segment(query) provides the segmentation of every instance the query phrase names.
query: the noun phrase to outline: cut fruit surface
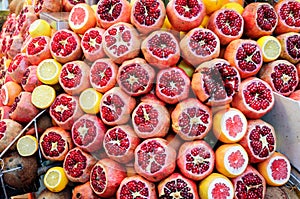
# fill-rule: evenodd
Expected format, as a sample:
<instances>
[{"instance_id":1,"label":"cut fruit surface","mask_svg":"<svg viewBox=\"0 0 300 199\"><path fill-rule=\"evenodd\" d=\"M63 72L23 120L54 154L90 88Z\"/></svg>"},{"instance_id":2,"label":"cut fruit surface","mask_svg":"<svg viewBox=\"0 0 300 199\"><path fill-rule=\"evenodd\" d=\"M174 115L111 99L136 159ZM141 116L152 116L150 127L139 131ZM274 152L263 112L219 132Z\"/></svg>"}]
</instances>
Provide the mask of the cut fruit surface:
<instances>
[{"instance_id":1,"label":"cut fruit surface","mask_svg":"<svg viewBox=\"0 0 300 199\"><path fill-rule=\"evenodd\" d=\"M263 59L264 62L268 62L276 60L280 55L281 51L281 45L279 41L273 36L263 36L257 40L257 44L261 47L262 51Z\"/></svg>"},{"instance_id":2,"label":"cut fruit surface","mask_svg":"<svg viewBox=\"0 0 300 199\"><path fill-rule=\"evenodd\" d=\"M38 65L37 72L38 79L45 84L53 85L58 83L59 81L59 77L62 67L62 65L54 59L47 59L45 60L44 60Z\"/></svg>"},{"instance_id":3,"label":"cut fruit surface","mask_svg":"<svg viewBox=\"0 0 300 199\"><path fill-rule=\"evenodd\" d=\"M40 85L34 89L32 93L31 100L32 104L38 108L43 109L45 109L51 106L56 96L56 92L54 88L50 86L46 85Z\"/></svg>"},{"instance_id":4,"label":"cut fruit surface","mask_svg":"<svg viewBox=\"0 0 300 199\"><path fill-rule=\"evenodd\" d=\"M26 135L22 137L17 141L17 150L20 155L24 157L30 156L34 154L38 149L38 143L37 138L31 135Z\"/></svg>"},{"instance_id":5,"label":"cut fruit surface","mask_svg":"<svg viewBox=\"0 0 300 199\"><path fill-rule=\"evenodd\" d=\"M99 111L100 106L100 102L102 98L102 94L94 89L95 88L90 88L86 89L80 94L79 99L79 104L82 110L87 113L92 114L97 114Z\"/></svg>"},{"instance_id":6,"label":"cut fruit surface","mask_svg":"<svg viewBox=\"0 0 300 199\"><path fill-rule=\"evenodd\" d=\"M49 190L53 192L59 192L63 190L67 185L68 183L68 179L62 167L56 166L58 167L53 167L48 170L45 175L43 180L45 187Z\"/></svg>"},{"instance_id":7,"label":"cut fruit surface","mask_svg":"<svg viewBox=\"0 0 300 199\"><path fill-rule=\"evenodd\" d=\"M38 19L36 20L29 26L29 30L28 30L31 37L45 36L49 36L50 38L52 30L51 27L48 22L42 19Z\"/></svg>"}]
</instances>

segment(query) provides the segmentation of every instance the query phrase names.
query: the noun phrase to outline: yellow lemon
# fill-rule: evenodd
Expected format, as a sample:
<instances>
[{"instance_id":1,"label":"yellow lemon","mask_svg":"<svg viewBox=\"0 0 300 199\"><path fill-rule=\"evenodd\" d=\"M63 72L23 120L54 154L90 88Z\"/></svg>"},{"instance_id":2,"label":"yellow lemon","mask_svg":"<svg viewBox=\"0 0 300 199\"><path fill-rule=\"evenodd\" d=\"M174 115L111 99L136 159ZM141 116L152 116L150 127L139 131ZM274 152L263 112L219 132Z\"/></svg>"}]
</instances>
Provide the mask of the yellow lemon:
<instances>
[{"instance_id":1,"label":"yellow lemon","mask_svg":"<svg viewBox=\"0 0 300 199\"><path fill-rule=\"evenodd\" d=\"M53 59L48 59L44 60L40 63L39 64L37 68L37 76L40 81L45 84L54 85L58 83L59 81L59 77L62 67L62 66L60 63Z\"/></svg>"},{"instance_id":2,"label":"yellow lemon","mask_svg":"<svg viewBox=\"0 0 300 199\"><path fill-rule=\"evenodd\" d=\"M242 14L244 10L244 7L240 4L236 2L229 2L222 6L222 8L230 9L234 10L240 14Z\"/></svg>"},{"instance_id":3,"label":"yellow lemon","mask_svg":"<svg viewBox=\"0 0 300 199\"><path fill-rule=\"evenodd\" d=\"M26 136L22 136L17 142L17 150L20 155L25 157L33 155L38 149L38 143L37 138L31 135L24 135Z\"/></svg>"},{"instance_id":4,"label":"yellow lemon","mask_svg":"<svg viewBox=\"0 0 300 199\"><path fill-rule=\"evenodd\" d=\"M48 22L42 19L38 19L36 20L30 25L29 29L29 33L34 39L34 37L43 36L49 36L50 38L51 34L51 28Z\"/></svg>"},{"instance_id":5,"label":"yellow lemon","mask_svg":"<svg viewBox=\"0 0 300 199\"><path fill-rule=\"evenodd\" d=\"M273 36L263 36L257 40L258 45L260 46L262 50L263 60L265 62L270 62L275 60L280 56L281 50L281 45L277 38L276 38Z\"/></svg>"},{"instance_id":6,"label":"yellow lemon","mask_svg":"<svg viewBox=\"0 0 300 199\"><path fill-rule=\"evenodd\" d=\"M96 14L97 10L97 4L93 4L92 6L91 4L91 7Z\"/></svg>"},{"instance_id":7,"label":"yellow lemon","mask_svg":"<svg viewBox=\"0 0 300 199\"><path fill-rule=\"evenodd\" d=\"M49 169L46 173L43 180L44 182L45 187L49 190L53 192L59 192L63 190L67 185L68 183L68 179L62 167L57 166Z\"/></svg>"},{"instance_id":8,"label":"yellow lemon","mask_svg":"<svg viewBox=\"0 0 300 199\"><path fill-rule=\"evenodd\" d=\"M207 15L205 15L202 21L200 26L198 27L202 27L200 28L205 27L206 28L209 20L209 16Z\"/></svg>"},{"instance_id":9,"label":"yellow lemon","mask_svg":"<svg viewBox=\"0 0 300 199\"><path fill-rule=\"evenodd\" d=\"M51 106L56 96L56 92L54 88L48 85L41 85L39 86L38 86L33 90L31 98L31 101L33 105L40 109L45 109Z\"/></svg>"},{"instance_id":10,"label":"yellow lemon","mask_svg":"<svg viewBox=\"0 0 300 199\"><path fill-rule=\"evenodd\" d=\"M219 10L226 2L227 4L227 1L219 0L203 0L204 6L205 4L206 12L209 15L213 13L214 11Z\"/></svg>"},{"instance_id":11,"label":"yellow lemon","mask_svg":"<svg viewBox=\"0 0 300 199\"><path fill-rule=\"evenodd\" d=\"M82 110L86 113L93 114L97 114L99 111L100 106L100 102L102 98L103 95L99 92L97 91L93 88L89 88L87 89L86 89L80 94L79 99L79 104Z\"/></svg>"},{"instance_id":12,"label":"yellow lemon","mask_svg":"<svg viewBox=\"0 0 300 199\"><path fill-rule=\"evenodd\" d=\"M168 17L166 16L163 24L162 29L165 29L169 30L173 27L172 26L169 20L168 21Z\"/></svg>"}]
</instances>

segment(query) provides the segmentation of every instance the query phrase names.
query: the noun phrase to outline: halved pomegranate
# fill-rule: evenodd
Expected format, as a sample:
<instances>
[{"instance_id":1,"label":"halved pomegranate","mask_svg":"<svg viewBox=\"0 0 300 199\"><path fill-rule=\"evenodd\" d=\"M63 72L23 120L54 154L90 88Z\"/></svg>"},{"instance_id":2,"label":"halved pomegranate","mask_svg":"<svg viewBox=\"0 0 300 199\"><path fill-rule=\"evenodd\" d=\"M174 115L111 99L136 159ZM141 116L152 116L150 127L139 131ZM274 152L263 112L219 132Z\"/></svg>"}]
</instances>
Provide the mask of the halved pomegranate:
<instances>
[{"instance_id":1,"label":"halved pomegranate","mask_svg":"<svg viewBox=\"0 0 300 199\"><path fill-rule=\"evenodd\" d=\"M189 98L177 104L175 108L171 113L172 123L172 127L173 131L177 133L183 140L191 141L197 139L203 139L207 134L210 130L212 126L212 113L210 108L203 104L197 99L193 98Z\"/></svg>"},{"instance_id":2,"label":"halved pomegranate","mask_svg":"<svg viewBox=\"0 0 300 199\"><path fill-rule=\"evenodd\" d=\"M0 122L0 153L8 146L19 133L22 129L23 128L21 124L11 119L1 119Z\"/></svg>"},{"instance_id":3,"label":"halved pomegranate","mask_svg":"<svg viewBox=\"0 0 300 199\"><path fill-rule=\"evenodd\" d=\"M24 42L25 42L23 37L20 35L15 35L17 36L12 36L8 41L6 48L7 48L6 55L7 53L8 58L13 59L18 53L22 52L22 47Z\"/></svg>"},{"instance_id":4,"label":"halved pomegranate","mask_svg":"<svg viewBox=\"0 0 300 199\"><path fill-rule=\"evenodd\" d=\"M218 106L228 104L232 101L232 98L238 90L240 83L241 79L238 70L234 67L229 64L226 60L218 58L214 59L206 62L204 62L197 67L194 74L193 74L191 86L195 94L201 102L210 106Z\"/></svg>"},{"instance_id":5,"label":"halved pomegranate","mask_svg":"<svg viewBox=\"0 0 300 199\"><path fill-rule=\"evenodd\" d=\"M135 59L124 61L122 64L119 68L117 76L117 81L118 85L123 89L121 90L125 91L128 95L133 96L139 96L149 92L152 89L154 81L155 73L154 69L148 64L147 64L145 60L141 58L133 58Z\"/></svg>"},{"instance_id":6,"label":"halved pomegranate","mask_svg":"<svg viewBox=\"0 0 300 199\"><path fill-rule=\"evenodd\" d=\"M100 118L95 115L84 114L74 122L71 129L72 139L75 145L85 151L90 152L96 151L100 149L102 146L102 142L107 129L106 127Z\"/></svg>"},{"instance_id":7,"label":"halved pomegranate","mask_svg":"<svg viewBox=\"0 0 300 199\"><path fill-rule=\"evenodd\" d=\"M137 0L132 3L132 5L130 19L131 23L136 27L139 32L143 34L147 34L159 29L162 27L165 19L166 13L164 2L160 0L152 0L148 1L142 0Z\"/></svg>"},{"instance_id":8,"label":"halved pomegranate","mask_svg":"<svg viewBox=\"0 0 300 199\"><path fill-rule=\"evenodd\" d=\"M203 62L211 60L211 59L219 57L220 53L220 41L217 35L212 31L208 29L204 28L194 28L185 35L181 40L179 46L180 44L180 48L182 55L182 56L186 63L188 63L196 67Z\"/></svg>"},{"instance_id":9,"label":"halved pomegranate","mask_svg":"<svg viewBox=\"0 0 300 199\"><path fill-rule=\"evenodd\" d=\"M29 67L30 63L28 59L28 58L25 53L19 53L13 58L7 70L7 75L8 75L16 82L20 84L25 73L27 68Z\"/></svg>"},{"instance_id":10,"label":"halved pomegranate","mask_svg":"<svg viewBox=\"0 0 300 199\"><path fill-rule=\"evenodd\" d=\"M35 11L34 6L29 5L25 5L21 10L19 14L16 19L17 20L16 27L15 32L14 30L14 35L18 35L19 34L22 36L27 33L26 32L26 31L33 22L39 18L35 15ZM38 0L35 1L39 2Z\"/></svg>"},{"instance_id":11,"label":"halved pomegranate","mask_svg":"<svg viewBox=\"0 0 300 199\"><path fill-rule=\"evenodd\" d=\"M103 141L103 147L105 151L109 158L118 162L123 163L127 163L131 161L134 157L134 151L140 142L140 140L136 134L131 126L127 125L120 125L112 128L108 130L105 134Z\"/></svg>"},{"instance_id":12,"label":"halved pomegranate","mask_svg":"<svg viewBox=\"0 0 300 199\"><path fill-rule=\"evenodd\" d=\"M108 158L106 158L98 161L94 166L91 171L90 176L90 184L93 190L98 196L106 198L112 197L116 192L123 179L126 177L126 173L124 167L120 164Z\"/></svg>"},{"instance_id":13,"label":"halved pomegranate","mask_svg":"<svg viewBox=\"0 0 300 199\"><path fill-rule=\"evenodd\" d=\"M139 54L140 50L140 39L137 30L131 24L122 22L120 22L113 25L107 29L104 33L103 47L104 51L108 57L112 59L115 63L120 64L124 62L126 60L131 59L135 57Z\"/></svg>"},{"instance_id":14,"label":"halved pomegranate","mask_svg":"<svg viewBox=\"0 0 300 199\"><path fill-rule=\"evenodd\" d=\"M241 77L242 78L246 78L251 76L255 76L261 68L263 61L262 51L256 41L248 39L238 39L229 43L224 53L224 59L225 59L233 66L238 70Z\"/></svg>"},{"instance_id":15,"label":"halved pomegranate","mask_svg":"<svg viewBox=\"0 0 300 199\"><path fill-rule=\"evenodd\" d=\"M248 120L248 123L246 135L241 139L239 143L244 147L247 152L249 157L250 163L254 163L261 162L267 159L275 152L276 148L276 136L275 131L272 125L260 119L255 119L257 120Z\"/></svg>"},{"instance_id":16,"label":"halved pomegranate","mask_svg":"<svg viewBox=\"0 0 300 199\"><path fill-rule=\"evenodd\" d=\"M276 27L278 23L278 16L274 8L271 4L264 2L254 2L249 4L244 8L244 9L242 16L244 20L244 31L247 36L251 38L255 39L259 38L263 36L272 35L272 34Z\"/></svg>"},{"instance_id":17,"label":"halved pomegranate","mask_svg":"<svg viewBox=\"0 0 300 199\"><path fill-rule=\"evenodd\" d=\"M40 82L37 76L37 66L29 66L26 70L22 79L21 84L21 85L24 90L24 91L31 92L35 89L34 88L42 84L41 80Z\"/></svg>"},{"instance_id":18,"label":"halved pomegranate","mask_svg":"<svg viewBox=\"0 0 300 199\"><path fill-rule=\"evenodd\" d=\"M180 50L178 42L174 35L170 32L162 30L157 30L148 35L143 41L141 46L142 52L145 58L145 59L149 64L154 66L160 69L169 67L174 65L179 61L180 57Z\"/></svg>"},{"instance_id":19,"label":"halved pomegranate","mask_svg":"<svg viewBox=\"0 0 300 199\"><path fill-rule=\"evenodd\" d=\"M233 97L232 103L231 104L233 108L236 108L243 112L244 115L248 118L252 119L256 119L260 118L267 113L273 108L275 99L274 96L271 86L266 82L262 80L255 77L250 77L244 80L243 80L239 86L238 91Z\"/></svg>"},{"instance_id":20,"label":"halved pomegranate","mask_svg":"<svg viewBox=\"0 0 300 199\"><path fill-rule=\"evenodd\" d=\"M188 1L172 0L170 0L166 6L166 10L167 16L173 28L174 28L178 31L182 31L186 32L194 28L198 27L201 23L203 19L206 14L206 9L204 4L203 1L192 0Z\"/></svg>"},{"instance_id":21,"label":"halved pomegranate","mask_svg":"<svg viewBox=\"0 0 300 199\"><path fill-rule=\"evenodd\" d=\"M63 168L68 179L73 182L79 182L84 183L88 181L89 181L91 169L96 164L97 160L90 154L86 152L85 152L78 147L69 150L64 159L63 166Z\"/></svg>"},{"instance_id":22,"label":"halved pomegranate","mask_svg":"<svg viewBox=\"0 0 300 199\"><path fill-rule=\"evenodd\" d=\"M52 58L50 51L49 45L50 41L50 37L44 36L38 36L40 37L31 38L27 46L26 50L26 54L30 63L33 65L37 65L42 61L49 58Z\"/></svg>"},{"instance_id":23,"label":"halved pomegranate","mask_svg":"<svg viewBox=\"0 0 300 199\"><path fill-rule=\"evenodd\" d=\"M163 179L173 173L175 169L176 165L176 152L173 148L168 146L168 142L164 139L160 138L152 138L145 140L136 147L135 152L135 158L134 167L136 172L148 180L152 182L157 182Z\"/></svg>"},{"instance_id":24,"label":"halved pomegranate","mask_svg":"<svg viewBox=\"0 0 300 199\"><path fill-rule=\"evenodd\" d=\"M118 70L118 66L109 58L104 58L96 60L92 65L91 64L89 79L90 79L90 83L94 89L95 88L98 92L104 93L114 87L117 81L116 78Z\"/></svg>"},{"instance_id":25,"label":"halved pomegranate","mask_svg":"<svg viewBox=\"0 0 300 199\"><path fill-rule=\"evenodd\" d=\"M92 189L90 185L90 183L89 181L83 184L76 185L72 191L72 199L100 199L100 197L95 194Z\"/></svg>"},{"instance_id":26,"label":"halved pomegranate","mask_svg":"<svg viewBox=\"0 0 300 199\"><path fill-rule=\"evenodd\" d=\"M128 122L130 118L130 115L136 104L136 100L132 97L128 95L119 87L114 87L108 91L104 94L101 100L100 107L100 115L103 122L108 125L112 126L117 125L124 124Z\"/></svg>"},{"instance_id":27,"label":"halved pomegranate","mask_svg":"<svg viewBox=\"0 0 300 199\"><path fill-rule=\"evenodd\" d=\"M264 65L261 69L259 73L259 78L265 81L272 87L273 91L280 94L284 96L288 96L293 92L294 92L297 87L299 82L298 71L295 65L286 60L276 60L271 62Z\"/></svg>"},{"instance_id":28,"label":"halved pomegranate","mask_svg":"<svg viewBox=\"0 0 300 199\"><path fill-rule=\"evenodd\" d=\"M40 148L44 158L48 160L55 161L63 161L68 152L73 146L70 133L60 127L48 127L43 133L40 138L39 143Z\"/></svg>"},{"instance_id":29,"label":"halved pomegranate","mask_svg":"<svg viewBox=\"0 0 300 199\"><path fill-rule=\"evenodd\" d=\"M300 60L300 49L298 49L298 48L300 41L300 33L294 32L289 32L277 36L277 38L279 41L281 45L281 49L280 57L283 59L285 59L294 64L298 63ZM299 19L299 24L300 22L300 17Z\"/></svg>"}]
</instances>

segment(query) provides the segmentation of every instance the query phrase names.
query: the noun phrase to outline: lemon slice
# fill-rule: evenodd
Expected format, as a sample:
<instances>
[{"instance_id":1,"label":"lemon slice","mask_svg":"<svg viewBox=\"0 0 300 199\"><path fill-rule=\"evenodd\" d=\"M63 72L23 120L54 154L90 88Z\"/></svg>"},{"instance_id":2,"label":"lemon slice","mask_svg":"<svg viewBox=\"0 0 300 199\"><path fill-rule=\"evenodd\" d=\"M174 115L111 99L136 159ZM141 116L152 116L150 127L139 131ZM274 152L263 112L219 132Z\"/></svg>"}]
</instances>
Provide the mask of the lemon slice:
<instances>
[{"instance_id":1,"label":"lemon slice","mask_svg":"<svg viewBox=\"0 0 300 199\"><path fill-rule=\"evenodd\" d=\"M30 25L29 30L28 29L30 36L31 34L31 37L46 36L50 37L51 35L51 27L48 22L42 19L38 19L36 20Z\"/></svg>"},{"instance_id":2,"label":"lemon slice","mask_svg":"<svg viewBox=\"0 0 300 199\"><path fill-rule=\"evenodd\" d=\"M222 6L222 10L224 8L234 10L240 14L242 14L244 10L244 7L238 3L236 2L229 2Z\"/></svg>"},{"instance_id":3,"label":"lemon slice","mask_svg":"<svg viewBox=\"0 0 300 199\"><path fill-rule=\"evenodd\" d=\"M56 166L58 167L53 167L48 170L45 175L43 180L44 182L45 187L49 190L53 192L59 192L63 190L67 185L68 183L68 179L62 167Z\"/></svg>"},{"instance_id":4,"label":"lemon slice","mask_svg":"<svg viewBox=\"0 0 300 199\"><path fill-rule=\"evenodd\" d=\"M58 83L59 81L59 77L62 67L62 65L54 59L46 59L39 63L38 67L37 68L37 76L40 81L45 84L54 85Z\"/></svg>"},{"instance_id":5,"label":"lemon slice","mask_svg":"<svg viewBox=\"0 0 300 199\"><path fill-rule=\"evenodd\" d=\"M263 36L257 40L258 45L260 46L262 50L263 60L265 62L270 62L275 60L280 56L281 50L281 45L279 41L273 36Z\"/></svg>"},{"instance_id":6,"label":"lemon slice","mask_svg":"<svg viewBox=\"0 0 300 199\"><path fill-rule=\"evenodd\" d=\"M17 141L17 150L20 155L24 157L30 156L34 154L38 149L38 142L36 138L34 136L30 135L26 135L22 137Z\"/></svg>"},{"instance_id":7,"label":"lemon slice","mask_svg":"<svg viewBox=\"0 0 300 199\"><path fill-rule=\"evenodd\" d=\"M87 89L86 89L80 94L79 99L79 104L82 110L86 113L93 114L97 114L99 111L100 106L100 102L102 98L103 95L99 92L97 91L93 88L89 88Z\"/></svg>"},{"instance_id":8,"label":"lemon slice","mask_svg":"<svg viewBox=\"0 0 300 199\"><path fill-rule=\"evenodd\" d=\"M46 85L42 85L38 86L33 90L31 98L31 101L33 105L40 109L45 109L51 106L56 96L56 92L54 88L50 86Z\"/></svg>"}]
</instances>

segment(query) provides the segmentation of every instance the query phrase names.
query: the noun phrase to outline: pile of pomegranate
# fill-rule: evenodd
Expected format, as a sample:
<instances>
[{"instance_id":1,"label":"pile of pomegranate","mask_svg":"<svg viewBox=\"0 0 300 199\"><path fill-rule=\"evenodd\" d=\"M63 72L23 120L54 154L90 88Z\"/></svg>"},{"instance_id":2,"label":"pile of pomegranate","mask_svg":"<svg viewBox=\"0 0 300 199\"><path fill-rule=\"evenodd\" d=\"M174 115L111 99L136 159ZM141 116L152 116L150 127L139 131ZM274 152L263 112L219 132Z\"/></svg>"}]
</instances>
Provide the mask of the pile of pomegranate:
<instances>
[{"instance_id":1,"label":"pile of pomegranate","mask_svg":"<svg viewBox=\"0 0 300 199\"><path fill-rule=\"evenodd\" d=\"M130 3L125 0L100 0L97 5L95 20L90 20L84 28L56 30L51 37L43 36L32 38L28 32L29 24L38 19L41 12L71 11L85 7L78 1L64 0L62 5L59 0L37 0L31 5L25 6L19 15L10 14L2 29L0 37L0 86L1 90L0 111L0 153L19 131L41 111L31 103L31 92L39 85L44 84L38 80L36 72L37 65L46 59L53 58L63 65L58 84L54 85L57 92L57 96L43 119L49 122L38 129L40 134L39 144L44 160L61 163L69 180L74 187L73 198L150 198L183 198L188 199L209 198L264 198L268 184L260 171L260 164L273 156L276 150L276 130L261 118L273 108L275 101L274 92L295 99L299 99L300 51L300 3L296 0L282 0L274 5L260 2L247 4L242 14L232 9L220 9L210 14L207 26L200 26L207 13L204 3L200 0L170 0L166 5L160 0L136 0ZM276 36L282 45L282 51L279 59L269 62L264 62L261 48L255 40L266 35ZM89 87L103 93L98 114L94 115L86 113L80 108L78 100L80 93ZM6 84L18 84L20 89L7 94ZM277 164L278 168L272 168L277 175L289 175L290 170L277 172L281 164ZM17 94L13 101L4 96ZM12 60L7 68L7 60ZM166 17L171 25L166 24Z\"/></svg>"}]
</instances>

